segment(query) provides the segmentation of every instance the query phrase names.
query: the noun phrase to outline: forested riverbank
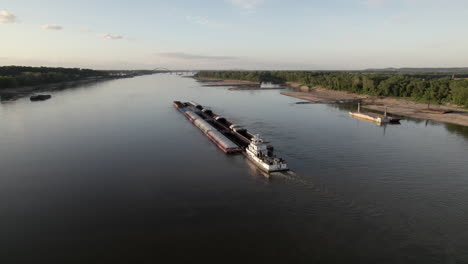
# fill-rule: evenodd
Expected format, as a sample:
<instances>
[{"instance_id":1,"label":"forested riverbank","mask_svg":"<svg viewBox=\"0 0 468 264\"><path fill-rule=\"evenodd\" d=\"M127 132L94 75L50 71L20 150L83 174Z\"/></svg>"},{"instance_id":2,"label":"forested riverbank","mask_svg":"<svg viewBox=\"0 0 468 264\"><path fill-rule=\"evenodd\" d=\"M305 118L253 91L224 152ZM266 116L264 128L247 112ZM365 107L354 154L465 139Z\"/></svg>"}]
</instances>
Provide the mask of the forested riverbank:
<instances>
[{"instance_id":1,"label":"forested riverbank","mask_svg":"<svg viewBox=\"0 0 468 264\"><path fill-rule=\"evenodd\" d=\"M385 96L409 98L416 101L436 103L440 104L445 103L450 103L468 106L468 79L455 79L451 74L429 73L414 73L402 74L392 73L350 72L323 72L301 71L202 71L197 74L197 77L237 80L244 80L258 82L270 82L279 83L292 82L312 87L317 86L328 89L377 96Z\"/></svg>"},{"instance_id":2,"label":"forested riverbank","mask_svg":"<svg viewBox=\"0 0 468 264\"><path fill-rule=\"evenodd\" d=\"M26 87L37 86L59 83L87 80L87 79L92 80L110 78L118 78L133 77L139 75L155 73L152 71L147 71L143 70L137 71L112 71L98 70L74 68L64 68L42 67L14 66L4 66L0 68L0 91L6 89Z\"/></svg>"},{"instance_id":3,"label":"forested riverbank","mask_svg":"<svg viewBox=\"0 0 468 264\"><path fill-rule=\"evenodd\" d=\"M45 85L47 84L64 82L81 80L89 78L98 78L109 77L111 73L104 71L100 71L88 69L70 68L61 68L39 67L9 66L0 67L0 90L12 88L16 88L28 86Z\"/></svg>"},{"instance_id":4,"label":"forested riverbank","mask_svg":"<svg viewBox=\"0 0 468 264\"><path fill-rule=\"evenodd\" d=\"M23 66L4 66L0 68L0 100L14 100L38 92L60 89L64 89L78 85L121 78L129 78L141 75L156 73L154 71L142 70L135 71L99 70L72 68L31 67Z\"/></svg>"}]
</instances>

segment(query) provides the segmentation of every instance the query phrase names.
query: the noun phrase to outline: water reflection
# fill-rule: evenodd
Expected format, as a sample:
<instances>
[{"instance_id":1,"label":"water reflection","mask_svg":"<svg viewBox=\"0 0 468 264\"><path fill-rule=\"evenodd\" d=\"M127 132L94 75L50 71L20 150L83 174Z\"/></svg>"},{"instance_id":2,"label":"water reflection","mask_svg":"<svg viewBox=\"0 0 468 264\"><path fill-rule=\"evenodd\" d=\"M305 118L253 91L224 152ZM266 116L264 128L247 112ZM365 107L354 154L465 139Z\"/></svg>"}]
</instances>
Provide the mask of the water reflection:
<instances>
[{"instance_id":1,"label":"water reflection","mask_svg":"<svg viewBox=\"0 0 468 264\"><path fill-rule=\"evenodd\" d=\"M459 135L463 137L468 140L468 126L463 126L454 124L446 123L444 125L447 130L448 131L454 134Z\"/></svg>"}]
</instances>

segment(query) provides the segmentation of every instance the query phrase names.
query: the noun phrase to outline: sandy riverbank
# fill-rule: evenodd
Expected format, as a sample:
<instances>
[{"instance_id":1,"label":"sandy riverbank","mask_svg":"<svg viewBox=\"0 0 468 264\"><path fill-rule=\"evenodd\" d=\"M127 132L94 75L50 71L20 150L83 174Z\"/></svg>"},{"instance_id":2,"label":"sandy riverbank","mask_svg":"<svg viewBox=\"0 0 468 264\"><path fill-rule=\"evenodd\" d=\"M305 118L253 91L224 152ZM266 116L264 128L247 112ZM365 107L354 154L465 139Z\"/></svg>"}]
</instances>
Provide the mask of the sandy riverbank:
<instances>
[{"instance_id":1,"label":"sandy riverbank","mask_svg":"<svg viewBox=\"0 0 468 264\"><path fill-rule=\"evenodd\" d=\"M468 126L468 111L458 107L452 106L436 106L432 105L431 108L452 111L452 113L442 114L424 113L423 110L427 109L427 104L418 103L407 99L384 97L379 97L355 94L347 92L330 90L318 87L309 87L294 83L287 83L288 86L299 91L292 91L282 92L281 94L305 100L311 103L335 103L354 102L361 101L364 108L381 111L383 112L387 108L388 113L407 117L444 122L466 126Z\"/></svg>"},{"instance_id":2,"label":"sandy riverbank","mask_svg":"<svg viewBox=\"0 0 468 264\"><path fill-rule=\"evenodd\" d=\"M296 83L291 83L289 82L285 84L294 89L294 91L285 91L280 94L306 100L311 103L339 103L359 101L369 97L370 96L354 94L347 92L330 90L318 87L310 87L301 85Z\"/></svg>"}]
</instances>

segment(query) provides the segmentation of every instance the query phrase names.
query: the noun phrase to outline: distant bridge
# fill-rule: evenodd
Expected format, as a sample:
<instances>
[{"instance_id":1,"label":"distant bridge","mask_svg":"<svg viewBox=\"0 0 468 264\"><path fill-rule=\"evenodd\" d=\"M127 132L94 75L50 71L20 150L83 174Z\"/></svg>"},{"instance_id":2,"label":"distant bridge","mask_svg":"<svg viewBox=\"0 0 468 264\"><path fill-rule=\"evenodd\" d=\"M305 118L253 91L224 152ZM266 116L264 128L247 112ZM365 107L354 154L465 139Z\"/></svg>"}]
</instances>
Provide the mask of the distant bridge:
<instances>
[{"instance_id":1,"label":"distant bridge","mask_svg":"<svg viewBox=\"0 0 468 264\"><path fill-rule=\"evenodd\" d=\"M173 73L178 75L189 74L194 74L198 71L190 70L171 70L167 68L159 67L161 68L157 68L153 69L154 72L159 73L169 73L173 74Z\"/></svg>"},{"instance_id":2,"label":"distant bridge","mask_svg":"<svg viewBox=\"0 0 468 264\"><path fill-rule=\"evenodd\" d=\"M154 69L153 70L153 71L160 72L172 72L172 70L165 68L156 68Z\"/></svg>"}]
</instances>

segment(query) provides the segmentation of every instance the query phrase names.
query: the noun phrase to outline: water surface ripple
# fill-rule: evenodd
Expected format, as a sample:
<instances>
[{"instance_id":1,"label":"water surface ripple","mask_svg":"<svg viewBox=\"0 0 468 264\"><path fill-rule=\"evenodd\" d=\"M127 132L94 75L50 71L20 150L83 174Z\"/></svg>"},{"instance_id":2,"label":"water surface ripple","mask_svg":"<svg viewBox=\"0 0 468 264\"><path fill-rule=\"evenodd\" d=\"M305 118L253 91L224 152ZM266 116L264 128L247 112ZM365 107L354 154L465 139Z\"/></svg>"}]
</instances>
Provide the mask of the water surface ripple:
<instances>
[{"instance_id":1,"label":"water surface ripple","mask_svg":"<svg viewBox=\"0 0 468 264\"><path fill-rule=\"evenodd\" d=\"M0 103L0 258L2 263L37 263L154 263L170 257L172 261L192 261L199 258L220 261L314 263L468 263L468 133L465 127L406 119L398 126L381 127L349 118L347 106L321 105L295 105L296 99L279 95L279 90L259 91L229 91L223 87L202 87L192 79L165 74L104 82L52 93L53 99L33 104L26 99ZM173 100L194 100L266 137L295 171L266 178L242 156L226 156L171 105Z\"/></svg>"}]
</instances>

